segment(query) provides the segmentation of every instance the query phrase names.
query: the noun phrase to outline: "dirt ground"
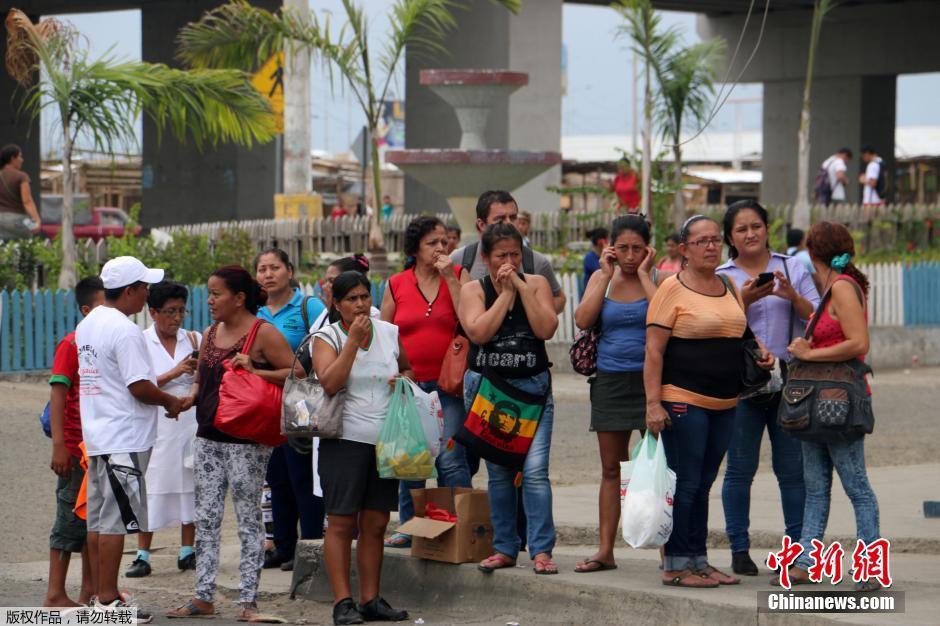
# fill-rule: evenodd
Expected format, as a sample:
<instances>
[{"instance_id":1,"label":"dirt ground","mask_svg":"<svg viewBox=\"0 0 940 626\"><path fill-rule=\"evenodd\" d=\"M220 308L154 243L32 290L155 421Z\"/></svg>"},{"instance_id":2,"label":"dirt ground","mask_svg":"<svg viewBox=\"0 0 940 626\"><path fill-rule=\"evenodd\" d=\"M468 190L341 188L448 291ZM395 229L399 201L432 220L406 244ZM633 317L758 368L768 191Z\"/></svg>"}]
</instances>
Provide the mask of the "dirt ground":
<instances>
[{"instance_id":1,"label":"dirt ground","mask_svg":"<svg viewBox=\"0 0 940 626\"><path fill-rule=\"evenodd\" d=\"M49 468L50 442L41 432L37 417L48 398L48 386L40 382L0 382L0 401L3 405L0 427L0 477L0 549L0 563L40 561L46 558L49 527L53 518L55 477ZM921 368L909 371L879 372L872 383L877 420L875 433L866 440L867 463L871 466L902 465L936 462L937 442L940 438L940 422L937 418L937 409L940 405L940 368ZM554 485L597 484L599 469L595 436L588 431L589 413L587 385L581 376L561 375L555 378L556 409L550 474ZM223 543L236 542L230 515L226 515ZM159 533L156 545L175 545L175 533ZM769 448L765 440L760 471L770 471ZM476 484L484 484L482 476L477 476Z\"/></svg>"}]
</instances>

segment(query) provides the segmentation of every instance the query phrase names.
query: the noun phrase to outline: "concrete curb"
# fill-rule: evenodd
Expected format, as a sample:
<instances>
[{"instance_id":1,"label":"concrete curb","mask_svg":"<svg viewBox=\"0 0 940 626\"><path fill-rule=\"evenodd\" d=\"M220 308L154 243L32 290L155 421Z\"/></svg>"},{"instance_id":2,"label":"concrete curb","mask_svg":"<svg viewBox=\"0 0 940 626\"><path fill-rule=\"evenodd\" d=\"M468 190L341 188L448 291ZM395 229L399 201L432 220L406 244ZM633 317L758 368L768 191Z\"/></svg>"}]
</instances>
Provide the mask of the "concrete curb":
<instances>
[{"instance_id":1,"label":"concrete curb","mask_svg":"<svg viewBox=\"0 0 940 626\"><path fill-rule=\"evenodd\" d=\"M792 614L759 615L749 590L740 589L736 599L718 592L660 587L654 582L631 588L621 580L588 575L583 582L570 580L564 573L557 576L534 576L529 568L508 568L492 575L481 574L473 564L455 565L412 558L407 554L385 552L382 573L382 595L392 599L396 606L432 606L446 610L456 610L485 619L494 614L538 616L539 624L714 624L747 623L802 626L807 623L806 615ZM330 601L332 597L322 554L322 545L302 541L298 544L290 595L316 601ZM833 620L814 614L813 623L849 623L844 618ZM358 585L353 554L351 584L354 590ZM741 591L747 594L748 602L741 602ZM735 592L722 589L726 594Z\"/></svg>"},{"instance_id":2,"label":"concrete curb","mask_svg":"<svg viewBox=\"0 0 940 626\"><path fill-rule=\"evenodd\" d=\"M556 524L556 545L565 546L590 546L599 543L597 526L580 526ZM891 536L891 549L893 553L929 554L940 555L940 538L908 537L897 537ZM777 531L749 530L751 549L780 549L781 535ZM720 530L710 529L706 546L711 549L728 549L730 545L726 534ZM848 546L855 547L856 536L827 535L826 542L839 541L844 548ZM628 547L618 532L615 544L617 548ZM394 520L389 523L389 533L394 532L399 524Z\"/></svg>"}]
</instances>

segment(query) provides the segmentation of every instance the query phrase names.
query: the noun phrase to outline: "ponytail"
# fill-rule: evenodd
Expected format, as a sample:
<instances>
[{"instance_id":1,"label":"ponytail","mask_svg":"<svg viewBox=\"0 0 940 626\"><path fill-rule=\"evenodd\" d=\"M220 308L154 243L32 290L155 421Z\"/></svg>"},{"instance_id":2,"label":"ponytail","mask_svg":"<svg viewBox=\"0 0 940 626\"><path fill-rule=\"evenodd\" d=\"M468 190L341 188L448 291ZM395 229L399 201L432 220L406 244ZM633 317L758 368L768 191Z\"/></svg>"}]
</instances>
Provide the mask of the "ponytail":
<instances>
[{"instance_id":1,"label":"ponytail","mask_svg":"<svg viewBox=\"0 0 940 626\"><path fill-rule=\"evenodd\" d=\"M852 278L859 286L862 290L863 294L867 297L869 292L869 282L866 275L858 269L859 268L850 262L844 269L842 273Z\"/></svg>"}]
</instances>

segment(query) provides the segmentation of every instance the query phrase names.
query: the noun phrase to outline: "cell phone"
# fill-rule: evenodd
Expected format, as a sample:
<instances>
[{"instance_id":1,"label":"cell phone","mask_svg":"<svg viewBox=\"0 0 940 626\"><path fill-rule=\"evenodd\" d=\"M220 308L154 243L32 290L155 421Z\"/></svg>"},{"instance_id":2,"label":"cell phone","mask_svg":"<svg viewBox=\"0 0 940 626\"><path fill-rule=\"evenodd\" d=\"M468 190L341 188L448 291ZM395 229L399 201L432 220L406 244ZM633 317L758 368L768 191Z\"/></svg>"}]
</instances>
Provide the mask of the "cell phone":
<instances>
[{"instance_id":1,"label":"cell phone","mask_svg":"<svg viewBox=\"0 0 940 626\"><path fill-rule=\"evenodd\" d=\"M759 287L764 285L774 280L775 276L773 272L765 272L759 274L756 281L755 286Z\"/></svg>"},{"instance_id":2,"label":"cell phone","mask_svg":"<svg viewBox=\"0 0 940 626\"><path fill-rule=\"evenodd\" d=\"M194 350L191 354L191 358L197 360L199 359L199 352L198 350Z\"/></svg>"}]
</instances>

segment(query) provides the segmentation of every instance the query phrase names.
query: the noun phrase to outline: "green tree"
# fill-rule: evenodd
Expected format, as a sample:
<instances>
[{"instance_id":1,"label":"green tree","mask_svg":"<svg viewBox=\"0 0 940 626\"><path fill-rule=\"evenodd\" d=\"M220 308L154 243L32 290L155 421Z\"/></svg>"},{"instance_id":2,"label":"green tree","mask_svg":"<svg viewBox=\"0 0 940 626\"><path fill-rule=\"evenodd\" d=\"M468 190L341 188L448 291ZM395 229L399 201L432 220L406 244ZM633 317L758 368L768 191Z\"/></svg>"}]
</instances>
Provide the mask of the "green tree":
<instances>
[{"instance_id":1,"label":"green tree","mask_svg":"<svg viewBox=\"0 0 940 626\"><path fill-rule=\"evenodd\" d=\"M717 38L681 48L655 65L659 89L659 99L656 116L663 139L670 145L673 154L674 198L673 223L677 226L683 222L685 210L682 189L682 132L684 123L689 119L700 127L707 122L711 107L711 99L714 94L717 64L725 49L724 39Z\"/></svg>"},{"instance_id":2,"label":"green tree","mask_svg":"<svg viewBox=\"0 0 940 626\"><path fill-rule=\"evenodd\" d=\"M618 30L618 36L627 37L632 43L633 52L644 61L644 116L641 177L641 212L651 217L652 153L652 125L655 107L653 95L654 87L654 75L660 75L659 67L663 59L670 58L674 53L678 39L678 31L674 28L662 28L661 16L657 14L649 0L621 0L611 6L625 20Z\"/></svg>"},{"instance_id":3,"label":"green tree","mask_svg":"<svg viewBox=\"0 0 940 626\"><path fill-rule=\"evenodd\" d=\"M381 186L377 128L381 120L382 108L398 65L407 45L425 54L447 54L443 41L447 34L458 26L453 12L465 3L458 0L396 0L389 10L390 35L376 55L370 45L367 15L353 0L343 0L346 22L334 38L331 34L328 21L321 23L315 15L308 17L287 9L272 13L250 5L244 0L235 0L208 13L198 22L184 28L179 37L180 57L195 67L249 67L290 46L307 47L338 72L363 111L373 140L370 146L374 204L369 240L370 250L384 250L384 239L380 226ZM491 0L514 12L520 9L522 0Z\"/></svg>"},{"instance_id":4,"label":"green tree","mask_svg":"<svg viewBox=\"0 0 940 626\"><path fill-rule=\"evenodd\" d=\"M78 137L89 137L97 150L113 153L114 144L134 142L134 121L143 112L153 121L161 137L167 129L181 141L191 138L199 148L223 142L245 144L268 141L274 137L275 119L266 100L252 87L246 74L237 70L213 70L183 71L165 65L117 60L110 51L97 58L91 58L86 42L74 28L65 22L50 17L34 25L20 10L11 9L6 18L7 38L6 66L9 73L25 90L21 108L34 120L48 107L57 111L63 143L63 153L62 270L59 276L59 288L70 289L77 281L77 256L73 231L72 177L71 166L73 148Z\"/></svg>"}]
</instances>

